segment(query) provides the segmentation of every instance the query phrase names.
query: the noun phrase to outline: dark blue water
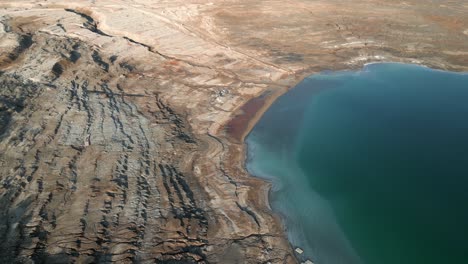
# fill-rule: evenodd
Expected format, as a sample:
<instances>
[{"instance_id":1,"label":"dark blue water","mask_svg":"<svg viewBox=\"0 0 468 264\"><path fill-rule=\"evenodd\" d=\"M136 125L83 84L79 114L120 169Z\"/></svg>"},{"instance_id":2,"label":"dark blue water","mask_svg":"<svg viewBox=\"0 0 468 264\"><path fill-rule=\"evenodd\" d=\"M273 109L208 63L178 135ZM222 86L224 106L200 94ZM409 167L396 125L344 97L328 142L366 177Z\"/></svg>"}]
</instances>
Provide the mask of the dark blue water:
<instances>
[{"instance_id":1,"label":"dark blue water","mask_svg":"<svg viewBox=\"0 0 468 264\"><path fill-rule=\"evenodd\" d=\"M368 65L362 70L319 74L310 77L275 102L248 136L249 158L247 167L253 175L270 179L274 184L271 196L272 208L283 216L292 244L305 249L305 256L320 264L413 264L468 263L468 75L432 70L428 68L412 65L384 63Z\"/></svg>"}]
</instances>

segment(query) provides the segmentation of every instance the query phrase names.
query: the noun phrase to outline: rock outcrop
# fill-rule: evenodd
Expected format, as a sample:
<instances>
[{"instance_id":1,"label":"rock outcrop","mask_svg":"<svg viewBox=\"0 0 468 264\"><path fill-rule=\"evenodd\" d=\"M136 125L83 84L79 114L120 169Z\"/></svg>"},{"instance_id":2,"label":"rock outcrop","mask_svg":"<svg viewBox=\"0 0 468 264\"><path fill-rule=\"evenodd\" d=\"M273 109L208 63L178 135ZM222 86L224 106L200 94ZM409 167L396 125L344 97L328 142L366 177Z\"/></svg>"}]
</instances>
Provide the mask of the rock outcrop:
<instances>
[{"instance_id":1,"label":"rock outcrop","mask_svg":"<svg viewBox=\"0 0 468 264\"><path fill-rule=\"evenodd\" d=\"M453 1L435 13L417 1L411 1L401 17L391 17L403 9L389 1L359 1L352 6L336 1L265 1L235 0L216 3L205 1L92 1L2 1L0 8L0 263L295 263L296 259L279 220L269 209L267 198L269 185L248 175L243 169L244 151L242 140L255 117L243 121L241 135L233 136L224 128L230 119L243 114L242 106L251 99L262 94L270 101L306 75L318 70L357 67L371 60L388 60L423 63L440 68L466 70L468 49L466 7L461 1ZM449 43L436 38L451 38ZM367 26L370 18L376 25Z\"/></svg>"}]
</instances>

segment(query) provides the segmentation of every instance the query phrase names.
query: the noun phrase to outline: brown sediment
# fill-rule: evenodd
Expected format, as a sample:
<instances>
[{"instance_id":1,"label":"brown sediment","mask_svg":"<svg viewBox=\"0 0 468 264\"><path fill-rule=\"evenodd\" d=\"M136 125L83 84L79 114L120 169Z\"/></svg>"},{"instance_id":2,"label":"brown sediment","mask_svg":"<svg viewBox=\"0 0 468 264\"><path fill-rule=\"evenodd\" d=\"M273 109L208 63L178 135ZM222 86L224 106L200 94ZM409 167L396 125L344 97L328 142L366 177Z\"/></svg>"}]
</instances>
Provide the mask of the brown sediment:
<instances>
[{"instance_id":1,"label":"brown sediment","mask_svg":"<svg viewBox=\"0 0 468 264\"><path fill-rule=\"evenodd\" d=\"M240 143L244 144L244 139L250 132L263 115L268 109L278 98L301 82L308 76L314 73L312 70L310 73L302 73L291 78L290 85L271 87L265 92L257 97L251 99L241 106L232 119L229 120L224 127L229 140L235 143Z\"/></svg>"},{"instance_id":2,"label":"brown sediment","mask_svg":"<svg viewBox=\"0 0 468 264\"><path fill-rule=\"evenodd\" d=\"M253 117L258 114L259 110L263 108L267 95L266 93L251 99L240 108L240 113L234 116L225 126L226 131L229 137L236 142L241 143L243 136Z\"/></svg>"},{"instance_id":3,"label":"brown sediment","mask_svg":"<svg viewBox=\"0 0 468 264\"><path fill-rule=\"evenodd\" d=\"M272 95L271 92L267 92L259 96L251 99L241 107L239 113L232 118L225 126L226 132L229 138L234 142L239 143L243 143L244 138L255 124L257 120L269 106L268 101L273 101L277 97Z\"/></svg>"}]
</instances>

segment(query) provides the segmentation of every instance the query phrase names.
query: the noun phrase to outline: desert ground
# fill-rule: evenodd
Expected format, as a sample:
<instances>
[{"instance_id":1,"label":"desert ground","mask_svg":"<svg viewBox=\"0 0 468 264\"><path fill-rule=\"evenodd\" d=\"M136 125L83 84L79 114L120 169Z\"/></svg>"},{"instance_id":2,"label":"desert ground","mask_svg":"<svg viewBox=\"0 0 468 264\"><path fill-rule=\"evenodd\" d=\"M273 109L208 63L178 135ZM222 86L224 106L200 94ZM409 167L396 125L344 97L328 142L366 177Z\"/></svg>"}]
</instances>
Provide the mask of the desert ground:
<instances>
[{"instance_id":1,"label":"desert ground","mask_svg":"<svg viewBox=\"0 0 468 264\"><path fill-rule=\"evenodd\" d=\"M245 150L243 139L258 118L273 100L308 75L325 70L356 69L369 62L391 61L421 64L444 70L468 71L468 5L467 1L313 0L229 0L217 1L195 0L151 1L147 0L53 1L0 1L0 263L297 263L297 258L287 239L279 216L270 210L268 203L269 183L248 175L244 168Z\"/></svg>"}]
</instances>

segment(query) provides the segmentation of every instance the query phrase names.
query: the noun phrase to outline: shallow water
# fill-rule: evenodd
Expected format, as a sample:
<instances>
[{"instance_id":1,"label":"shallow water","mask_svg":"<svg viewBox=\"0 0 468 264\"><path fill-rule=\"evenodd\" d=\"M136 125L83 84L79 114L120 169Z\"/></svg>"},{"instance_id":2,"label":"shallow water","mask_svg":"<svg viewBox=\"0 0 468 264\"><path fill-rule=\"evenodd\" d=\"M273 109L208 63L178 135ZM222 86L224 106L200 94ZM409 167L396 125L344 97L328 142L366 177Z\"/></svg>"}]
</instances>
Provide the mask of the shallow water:
<instances>
[{"instance_id":1,"label":"shallow water","mask_svg":"<svg viewBox=\"0 0 468 264\"><path fill-rule=\"evenodd\" d=\"M249 149L247 167L252 174L271 180L274 184L270 199L273 209L283 215L291 243L305 250L304 258L310 258L318 264L345 264L364 263L369 264L468 263L468 112L468 75L433 70L413 65L384 63L368 65L361 71L330 72L311 76L275 102L254 128L247 139Z\"/></svg>"}]
</instances>

